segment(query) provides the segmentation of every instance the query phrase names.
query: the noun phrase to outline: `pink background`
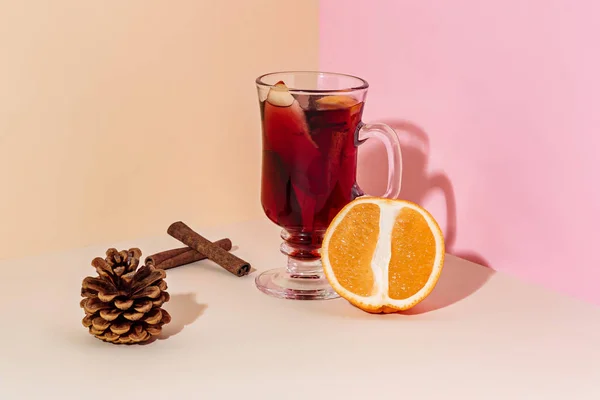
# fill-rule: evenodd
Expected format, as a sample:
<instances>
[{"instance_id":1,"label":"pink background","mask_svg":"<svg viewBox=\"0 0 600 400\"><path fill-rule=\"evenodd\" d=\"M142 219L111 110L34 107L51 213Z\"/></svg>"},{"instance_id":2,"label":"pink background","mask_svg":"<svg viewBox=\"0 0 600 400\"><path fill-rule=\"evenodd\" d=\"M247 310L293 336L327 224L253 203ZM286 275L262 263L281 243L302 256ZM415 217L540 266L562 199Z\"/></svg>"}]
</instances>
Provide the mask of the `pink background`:
<instances>
[{"instance_id":1,"label":"pink background","mask_svg":"<svg viewBox=\"0 0 600 400\"><path fill-rule=\"evenodd\" d=\"M399 129L404 145L403 197L427 206L445 229L449 252L600 305L600 256L597 227L600 221L599 162L600 132L600 55L598 46L600 1L495 0L465 0L449 2L423 0L418 2L400 1L322 0L320 12L320 68L359 75L371 84L364 121L382 120ZM361 148L359 182L371 194L383 193L385 161L380 145L368 144Z\"/></svg>"}]
</instances>

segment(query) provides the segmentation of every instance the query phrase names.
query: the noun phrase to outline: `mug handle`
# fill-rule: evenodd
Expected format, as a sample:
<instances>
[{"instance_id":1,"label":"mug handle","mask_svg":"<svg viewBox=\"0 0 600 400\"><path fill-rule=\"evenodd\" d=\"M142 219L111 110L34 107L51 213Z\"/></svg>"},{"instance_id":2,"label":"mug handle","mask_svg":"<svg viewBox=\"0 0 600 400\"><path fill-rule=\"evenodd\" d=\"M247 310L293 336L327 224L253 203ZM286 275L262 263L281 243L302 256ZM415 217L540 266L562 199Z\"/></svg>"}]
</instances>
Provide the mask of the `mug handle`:
<instances>
[{"instance_id":1,"label":"mug handle","mask_svg":"<svg viewBox=\"0 0 600 400\"><path fill-rule=\"evenodd\" d=\"M357 133L357 145L364 143L367 139L376 138L384 144L387 153L388 161L388 180L386 192L380 197L391 198L393 199L399 196L401 189L402 166L403 166L401 149L400 144L399 137L395 130L386 124L382 123L372 123L366 124L362 123L358 126Z\"/></svg>"}]
</instances>

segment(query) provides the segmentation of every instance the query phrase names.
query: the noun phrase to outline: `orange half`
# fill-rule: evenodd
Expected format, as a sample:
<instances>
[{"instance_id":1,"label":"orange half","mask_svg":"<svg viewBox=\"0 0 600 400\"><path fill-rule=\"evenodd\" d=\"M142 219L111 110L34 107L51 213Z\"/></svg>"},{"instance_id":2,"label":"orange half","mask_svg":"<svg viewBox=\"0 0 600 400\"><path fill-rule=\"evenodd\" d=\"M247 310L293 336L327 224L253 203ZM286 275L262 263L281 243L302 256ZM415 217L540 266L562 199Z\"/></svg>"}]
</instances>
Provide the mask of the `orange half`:
<instances>
[{"instance_id":1,"label":"orange half","mask_svg":"<svg viewBox=\"0 0 600 400\"><path fill-rule=\"evenodd\" d=\"M351 202L338 213L325 233L321 254L324 271L329 282L337 293L354 305L368 312L377 313L387 313L412 308L428 296L437 284L444 262L445 248L443 235L436 221L427 210L409 201L370 197L362 197Z\"/></svg>"}]
</instances>

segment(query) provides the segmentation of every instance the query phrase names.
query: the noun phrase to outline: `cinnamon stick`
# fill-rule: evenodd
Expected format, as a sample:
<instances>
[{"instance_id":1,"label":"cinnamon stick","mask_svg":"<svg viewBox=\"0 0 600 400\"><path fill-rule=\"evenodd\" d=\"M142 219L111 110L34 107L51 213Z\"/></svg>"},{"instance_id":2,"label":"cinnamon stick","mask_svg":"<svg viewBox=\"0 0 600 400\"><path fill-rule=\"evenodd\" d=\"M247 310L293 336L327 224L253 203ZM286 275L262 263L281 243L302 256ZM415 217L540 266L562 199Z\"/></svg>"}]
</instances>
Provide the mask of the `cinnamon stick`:
<instances>
[{"instance_id":1,"label":"cinnamon stick","mask_svg":"<svg viewBox=\"0 0 600 400\"><path fill-rule=\"evenodd\" d=\"M145 262L147 264L152 263L157 268L165 270L188 264L208 258L205 254L199 252L187 246L179 248L173 249L160 252L146 257ZM226 238L214 242L214 244L228 251L232 249L232 243L230 239Z\"/></svg>"},{"instance_id":2,"label":"cinnamon stick","mask_svg":"<svg viewBox=\"0 0 600 400\"><path fill-rule=\"evenodd\" d=\"M193 230L183 222L179 221L170 225L167 231L169 235L180 241L198 252L206 255L208 259L214 262L236 276L243 276L248 274L251 266L248 262L239 258L228 251L216 245Z\"/></svg>"}]
</instances>

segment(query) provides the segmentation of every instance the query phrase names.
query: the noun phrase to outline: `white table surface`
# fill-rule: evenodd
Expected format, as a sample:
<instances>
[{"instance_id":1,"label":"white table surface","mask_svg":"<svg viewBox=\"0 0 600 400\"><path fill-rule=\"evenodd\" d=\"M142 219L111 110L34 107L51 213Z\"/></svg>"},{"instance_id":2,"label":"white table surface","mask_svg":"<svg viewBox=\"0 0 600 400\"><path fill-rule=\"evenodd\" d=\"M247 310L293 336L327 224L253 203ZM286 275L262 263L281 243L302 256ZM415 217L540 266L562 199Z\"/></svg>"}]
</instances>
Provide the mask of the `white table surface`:
<instances>
[{"instance_id":1,"label":"white table surface","mask_svg":"<svg viewBox=\"0 0 600 400\"><path fill-rule=\"evenodd\" d=\"M90 335L80 322L84 312L79 308L81 280L95 273L89 262L110 247L140 247L145 255L181 245L165 232L164 236L121 243L111 243L47 255L0 262L3 284L0 293L0 399L162 399L226 399L230 398L291 399L421 399L600 399L600 308L549 291L449 255L439 283L429 298L407 314L373 315L362 312L342 299L326 301L298 301L274 299L256 290L253 279L259 271L282 265L286 259L278 251L280 229L264 219L222 227L192 227L213 241L228 236L237 248L234 253L249 261L257 271L246 277L235 277L207 260L168 271L167 280L172 299L165 306L173 318L160 339L148 345L120 346L101 342Z\"/></svg>"}]
</instances>

